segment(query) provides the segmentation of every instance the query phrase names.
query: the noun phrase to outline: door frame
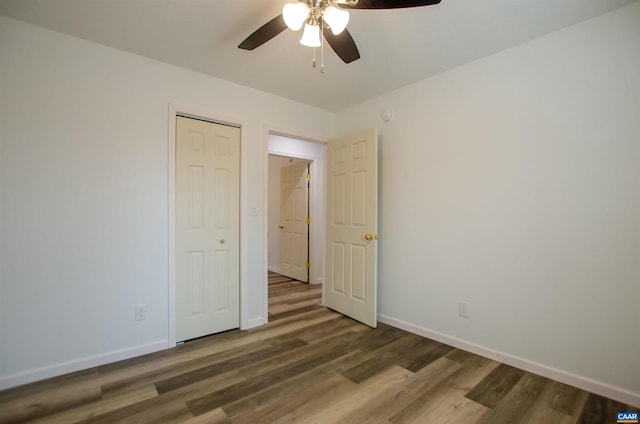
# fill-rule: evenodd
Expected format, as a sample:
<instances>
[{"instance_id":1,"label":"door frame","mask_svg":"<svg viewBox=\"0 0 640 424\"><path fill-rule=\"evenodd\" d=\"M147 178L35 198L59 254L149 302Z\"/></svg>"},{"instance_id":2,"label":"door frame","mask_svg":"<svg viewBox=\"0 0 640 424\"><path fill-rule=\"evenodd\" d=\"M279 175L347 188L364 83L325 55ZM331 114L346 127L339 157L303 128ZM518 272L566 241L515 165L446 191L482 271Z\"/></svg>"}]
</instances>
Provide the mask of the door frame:
<instances>
[{"instance_id":1,"label":"door frame","mask_svg":"<svg viewBox=\"0 0 640 424\"><path fill-rule=\"evenodd\" d=\"M248 176L247 158L246 123L241 119L225 116L219 114L190 107L168 103L168 155L167 172L168 194L168 348L176 346L176 234L175 230L176 208L176 144L177 140L176 127L176 116L181 115L187 115L194 118L221 124L234 126L240 128L240 232L239 236L240 248L240 329L249 328L247 290L248 284L246 280L248 265L248 258L246 234L247 222L247 195L246 184Z\"/></svg>"},{"instance_id":2,"label":"door frame","mask_svg":"<svg viewBox=\"0 0 640 424\"><path fill-rule=\"evenodd\" d=\"M325 227L325 205L319 202L319 191L322 191L322 197L326 197L326 188L323 183L319 184L320 179L325 180L326 140L306 135L300 135L293 132L265 125L263 131L263 194L263 210L268 211L269 159L269 154L309 160L311 177L310 184L309 214L312 222L309 229L311 241L310 246L309 261L312 263L308 280L313 284L319 284L324 282L324 272L325 240L323 236ZM270 148L269 143L270 135L286 137L294 140L318 144L324 147L325 153L321 156L296 153L286 149ZM268 242L267 236L268 222L268 216L266 212L263 216L263 261L264 265L263 286L264 310L268 311ZM265 312L265 324L269 314Z\"/></svg>"}]
</instances>

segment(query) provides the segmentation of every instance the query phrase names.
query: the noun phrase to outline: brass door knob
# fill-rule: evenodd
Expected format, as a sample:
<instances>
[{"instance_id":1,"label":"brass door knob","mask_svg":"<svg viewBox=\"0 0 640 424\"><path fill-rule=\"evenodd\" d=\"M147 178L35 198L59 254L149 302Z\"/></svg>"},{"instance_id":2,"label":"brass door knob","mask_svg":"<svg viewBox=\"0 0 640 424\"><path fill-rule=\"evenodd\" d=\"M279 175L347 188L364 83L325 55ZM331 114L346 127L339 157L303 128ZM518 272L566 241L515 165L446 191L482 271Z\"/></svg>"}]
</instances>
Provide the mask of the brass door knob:
<instances>
[{"instance_id":1,"label":"brass door knob","mask_svg":"<svg viewBox=\"0 0 640 424\"><path fill-rule=\"evenodd\" d=\"M365 239L369 241L372 240L377 240L379 239L379 235L377 234L366 234L365 237Z\"/></svg>"},{"instance_id":2,"label":"brass door knob","mask_svg":"<svg viewBox=\"0 0 640 424\"><path fill-rule=\"evenodd\" d=\"M220 244L224 244L225 243L225 239L220 239Z\"/></svg>"},{"instance_id":3,"label":"brass door knob","mask_svg":"<svg viewBox=\"0 0 640 424\"><path fill-rule=\"evenodd\" d=\"M284 225L281 224L277 227L280 229L284 229Z\"/></svg>"}]
</instances>

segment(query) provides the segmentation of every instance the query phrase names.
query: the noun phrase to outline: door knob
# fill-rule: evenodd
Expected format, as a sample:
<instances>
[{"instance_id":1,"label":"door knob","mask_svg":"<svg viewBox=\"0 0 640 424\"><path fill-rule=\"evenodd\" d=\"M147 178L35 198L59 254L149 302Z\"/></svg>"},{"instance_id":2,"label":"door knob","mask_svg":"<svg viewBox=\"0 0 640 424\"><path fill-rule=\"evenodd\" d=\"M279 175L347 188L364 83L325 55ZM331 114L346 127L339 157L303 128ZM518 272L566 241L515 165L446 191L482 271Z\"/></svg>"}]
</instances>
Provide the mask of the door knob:
<instances>
[{"instance_id":1,"label":"door knob","mask_svg":"<svg viewBox=\"0 0 640 424\"><path fill-rule=\"evenodd\" d=\"M225 239L220 239L220 244L224 244L225 243Z\"/></svg>"},{"instance_id":2,"label":"door knob","mask_svg":"<svg viewBox=\"0 0 640 424\"><path fill-rule=\"evenodd\" d=\"M379 235L377 234L366 234L365 237L366 240L370 241L375 239L375 240L379 239Z\"/></svg>"},{"instance_id":3,"label":"door knob","mask_svg":"<svg viewBox=\"0 0 640 424\"><path fill-rule=\"evenodd\" d=\"M285 226L281 224L277 227L280 229L283 229L284 227Z\"/></svg>"}]
</instances>

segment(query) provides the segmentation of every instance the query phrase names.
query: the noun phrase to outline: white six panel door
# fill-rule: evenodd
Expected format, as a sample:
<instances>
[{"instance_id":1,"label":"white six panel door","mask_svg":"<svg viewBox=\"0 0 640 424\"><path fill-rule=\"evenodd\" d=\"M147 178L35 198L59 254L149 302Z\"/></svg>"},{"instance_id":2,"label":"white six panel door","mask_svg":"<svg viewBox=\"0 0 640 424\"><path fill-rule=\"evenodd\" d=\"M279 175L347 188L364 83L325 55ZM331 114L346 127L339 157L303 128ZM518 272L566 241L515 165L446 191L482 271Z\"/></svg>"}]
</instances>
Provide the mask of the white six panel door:
<instances>
[{"instance_id":1,"label":"white six panel door","mask_svg":"<svg viewBox=\"0 0 640 424\"><path fill-rule=\"evenodd\" d=\"M308 282L308 270L306 266L308 259L308 183L307 179L308 171L308 165L306 161L281 168L281 203L280 213L281 217L280 260L280 270L281 274L303 282Z\"/></svg>"},{"instance_id":2,"label":"white six panel door","mask_svg":"<svg viewBox=\"0 0 640 424\"><path fill-rule=\"evenodd\" d=\"M323 287L325 305L335 310L372 327L377 326L377 181L377 129L371 129L328 142L327 221L327 266L325 276L326 282Z\"/></svg>"},{"instance_id":3,"label":"white six panel door","mask_svg":"<svg viewBox=\"0 0 640 424\"><path fill-rule=\"evenodd\" d=\"M182 341L239 327L239 165L240 129L233 127L181 117L177 117L176 167L176 340Z\"/></svg>"}]
</instances>

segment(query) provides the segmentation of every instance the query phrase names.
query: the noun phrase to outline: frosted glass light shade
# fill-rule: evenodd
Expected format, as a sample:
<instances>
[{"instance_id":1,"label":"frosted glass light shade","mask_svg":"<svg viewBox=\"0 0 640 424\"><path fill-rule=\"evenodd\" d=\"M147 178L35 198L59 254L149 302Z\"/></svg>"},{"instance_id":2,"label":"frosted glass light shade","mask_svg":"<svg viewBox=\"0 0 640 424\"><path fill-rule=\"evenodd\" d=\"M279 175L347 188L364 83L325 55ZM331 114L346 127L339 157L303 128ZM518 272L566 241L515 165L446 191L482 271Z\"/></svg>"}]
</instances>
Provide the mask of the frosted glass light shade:
<instances>
[{"instance_id":1,"label":"frosted glass light shade","mask_svg":"<svg viewBox=\"0 0 640 424\"><path fill-rule=\"evenodd\" d=\"M287 27L295 31L301 29L307 18L309 14L309 7L305 3L299 2L297 3L287 3L283 8L283 13L282 11L283 18Z\"/></svg>"},{"instance_id":2,"label":"frosted glass light shade","mask_svg":"<svg viewBox=\"0 0 640 424\"><path fill-rule=\"evenodd\" d=\"M323 18L330 28L333 34L336 35L340 34L346 27L348 23L349 19L349 12L330 5L324 10L323 14Z\"/></svg>"},{"instance_id":3,"label":"frosted glass light shade","mask_svg":"<svg viewBox=\"0 0 640 424\"><path fill-rule=\"evenodd\" d=\"M318 24L314 25L307 23L304 30L303 35L300 41L301 44L310 47L321 47L320 33L320 29Z\"/></svg>"}]
</instances>

